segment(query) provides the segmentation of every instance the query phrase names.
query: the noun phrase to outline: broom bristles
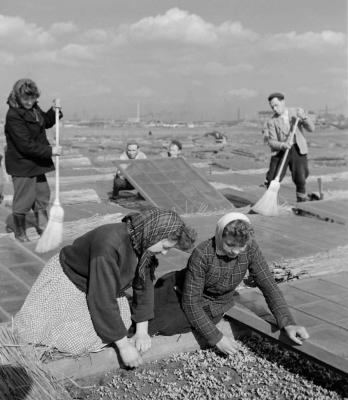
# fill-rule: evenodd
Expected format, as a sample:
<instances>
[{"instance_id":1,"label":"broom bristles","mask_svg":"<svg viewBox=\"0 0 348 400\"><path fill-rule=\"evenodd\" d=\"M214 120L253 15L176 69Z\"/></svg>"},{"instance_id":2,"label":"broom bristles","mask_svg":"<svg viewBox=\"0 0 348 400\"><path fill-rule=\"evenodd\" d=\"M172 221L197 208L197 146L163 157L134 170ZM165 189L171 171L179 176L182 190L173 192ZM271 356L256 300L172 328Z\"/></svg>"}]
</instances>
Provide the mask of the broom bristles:
<instances>
[{"instance_id":1,"label":"broom bristles","mask_svg":"<svg viewBox=\"0 0 348 400\"><path fill-rule=\"evenodd\" d=\"M49 220L45 229L38 241L35 251L39 253L44 253L52 250L58 247L62 243L63 239L63 229L64 209L58 204L53 204L50 210Z\"/></svg>"},{"instance_id":2,"label":"broom bristles","mask_svg":"<svg viewBox=\"0 0 348 400\"><path fill-rule=\"evenodd\" d=\"M276 179L271 181L269 187L265 193L251 209L253 211L262 215L267 216L275 216L279 215L278 198L278 194L280 186L280 182Z\"/></svg>"}]
</instances>

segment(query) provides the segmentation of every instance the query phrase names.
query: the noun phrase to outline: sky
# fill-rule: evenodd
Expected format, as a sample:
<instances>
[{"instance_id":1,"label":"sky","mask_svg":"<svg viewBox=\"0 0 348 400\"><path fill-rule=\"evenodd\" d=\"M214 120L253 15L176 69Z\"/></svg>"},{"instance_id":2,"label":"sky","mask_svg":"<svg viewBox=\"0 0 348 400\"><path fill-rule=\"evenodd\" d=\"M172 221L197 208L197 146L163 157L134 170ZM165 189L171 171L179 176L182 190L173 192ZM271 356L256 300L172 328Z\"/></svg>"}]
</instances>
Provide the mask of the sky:
<instances>
[{"instance_id":1,"label":"sky","mask_svg":"<svg viewBox=\"0 0 348 400\"><path fill-rule=\"evenodd\" d=\"M232 120L238 117L249 118L257 117L257 111L269 109L267 97L271 92L280 91L285 94L286 104L319 112L325 109L337 114L342 113L348 116L347 35L347 0L77 0L1 0L0 15L0 118L5 117L7 97L13 85L18 79L26 77L33 79L41 89L40 106L46 110L54 99L59 96L66 118L103 118L122 119L136 116L138 103L142 119L181 120L185 121L206 120Z\"/></svg>"}]
</instances>

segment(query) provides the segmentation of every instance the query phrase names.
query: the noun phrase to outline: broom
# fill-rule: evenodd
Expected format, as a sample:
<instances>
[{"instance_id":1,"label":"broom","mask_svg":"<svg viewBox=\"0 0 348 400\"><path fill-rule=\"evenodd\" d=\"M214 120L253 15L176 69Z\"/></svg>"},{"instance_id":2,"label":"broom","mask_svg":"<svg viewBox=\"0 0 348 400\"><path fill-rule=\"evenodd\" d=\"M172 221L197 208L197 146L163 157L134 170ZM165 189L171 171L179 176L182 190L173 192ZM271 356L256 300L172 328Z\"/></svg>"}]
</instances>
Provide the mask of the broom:
<instances>
[{"instance_id":1,"label":"broom","mask_svg":"<svg viewBox=\"0 0 348 400\"><path fill-rule=\"evenodd\" d=\"M59 157L60 156L56 155L55 184L55 199L52 206L50 210L49 217L47 225L38 242L35 251L39 253L42 253L50 251L54 249L60 245L63 239L63 225L64 211L60 204L59 197ZM55 106L55 115L56 137L56 146L59 146L59 119L60 103L59 99L56 99Z\"/></svg>"},{"instance_id":2,"label":"broom","mask_svg":"<svg viewBox=\"0 0 348 400\"><path fill-rule=\"evenodd\" d=\"M278 197L278 193L280 186L280 176L282 171L290 149L288 148L285 152L283 156L281 164L275 179L271 181L269 186L267 190L264 194L251 209L253 211L262 215L269 216L275 216L279 215ZM289 136L289 142L291 143L293 139L299 120L297 117Z\"/></svg>"}]
</instances>

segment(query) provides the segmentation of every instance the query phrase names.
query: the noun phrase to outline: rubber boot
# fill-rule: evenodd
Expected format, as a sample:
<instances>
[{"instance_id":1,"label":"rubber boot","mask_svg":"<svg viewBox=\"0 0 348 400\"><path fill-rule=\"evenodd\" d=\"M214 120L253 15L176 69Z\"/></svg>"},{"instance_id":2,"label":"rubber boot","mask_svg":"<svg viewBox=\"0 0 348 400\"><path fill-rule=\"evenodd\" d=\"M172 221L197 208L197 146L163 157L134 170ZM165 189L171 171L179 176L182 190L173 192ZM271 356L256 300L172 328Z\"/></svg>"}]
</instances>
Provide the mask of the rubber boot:
<instances>
[{"instance_id":1,"label":"rubber boot","mask_svg":"<svg viewBox=\"0 0 348 400\"><path fill-rule=\"evenodd\" d=\"M35 223L35 228L37 233L41 236L47 224L48 218L47 210L43 209L44 210L34 211Z\"/></svg>"},{"instance_id":2,"label":"rubber boot","mask_svg":"<svg viewBox=\"0 0 348 400\"><path fill-rule=\"evenodd\" d=\"M297 202L305 202L308 200L304 197L299 197L298 195L297 200Z\"/></svg>"},{"instance_id":3,"label":"rubber boot","mask_svg":"<svg viewBox=\"0 0 348 400\"><path fill-rule=\"evenodd\" d=\"M29 239L26 234L26 223L25 218L26 218L25 214L13 214L13 218L15 231L15 237L18 241L23 242L27 242L30 240Z\"/></svg>"}]
</instances>

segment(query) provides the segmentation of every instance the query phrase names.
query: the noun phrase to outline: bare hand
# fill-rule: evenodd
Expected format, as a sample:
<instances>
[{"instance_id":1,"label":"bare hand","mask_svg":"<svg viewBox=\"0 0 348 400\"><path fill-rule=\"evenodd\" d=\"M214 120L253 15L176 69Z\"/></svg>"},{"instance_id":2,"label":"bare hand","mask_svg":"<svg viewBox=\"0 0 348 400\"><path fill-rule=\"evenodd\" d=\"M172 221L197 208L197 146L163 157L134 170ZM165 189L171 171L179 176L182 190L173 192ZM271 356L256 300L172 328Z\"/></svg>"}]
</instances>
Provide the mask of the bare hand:
<instances>
[{"instance_id":1,"label":"bare hand","mask_svg":"<svg viewBox=\"0 0 348 400\"><path fill-rule=\"evenodd\" d=\"M58 98L54 99L53 100L53 108L61 108L60 101L60 99Z\"/></svg>"},{"instance_id":2,"label":"bare hand","mask_svg":"<svg viewBox=\"0 0 348 400\"><path fill-rule=\"evenodd\" d=\"M284 142L281 144L281 148L285 150L288 149L290 149L292 145L288 142L286 142L288 141Z\"/></svg>"},{"instance_id":3,"label":"bare hand","mask_svg":"<svg viewBox=\"0 0 348 400\"><path fill-rule=\"evenodd\" d=\"M233 337L223 336L221 340L216 344L216 346L219 350L225 354L233 355L233 354L237 352L237 346L236 342Z\"/></svg>"},{"instance_id":4,"label":"bare hand","mask_svg":"<svg viewBox=\"0 0 348 400\"><path fill-rule=\"evenodd\" d=\"M296 325L289 325L284 328L289 338L299 345L302 345L304 340L308 339L309 335L305 327Z\"/></svg>"},{"instance_id":5,"label":"bare hand","mask_svg":"<svg viewBox=\"0 0 348 400\"><path fill-rule=\"evenodd\" d=\"M301 119L301 120L305 118L306 116L306 115L305 111L301 108L297 108L297 117Z\"/></svg>"},{"instance_id":6,"label":"bare hand","mask_svg":"<svg viewBox=\"0 0 348 400\"><path fill-rule=\"evenodd\" d=\"M128 367L133 367L131 368L137 367L143 363L143 360L137 349L129 342L128 343L128 340L126 344L119 345L118 343L118 347L123 363Z\"/></svg>"},{"instance_id":7,"label":"bare hand","mask_svg":"<svg viewBox=\"0 0 348 400\"><path fill-rule=\"evenodd\" d=\"M60 156L62 153L62 147L60 146L52 146L52 156Z\"/></svg>"},{"instance_id":8,"label":"bare hand","mask_svg":"<svg viewBox=\"0 0 348 400\"><path fill-rule=\"evenodd\" d=\"M151 348L151 340L150 336L146 333L140 333L142 334L136 333L132 338L134 341L136 349L140 352L143 353L147 351Z\"/></svg>"}]
</instances>

